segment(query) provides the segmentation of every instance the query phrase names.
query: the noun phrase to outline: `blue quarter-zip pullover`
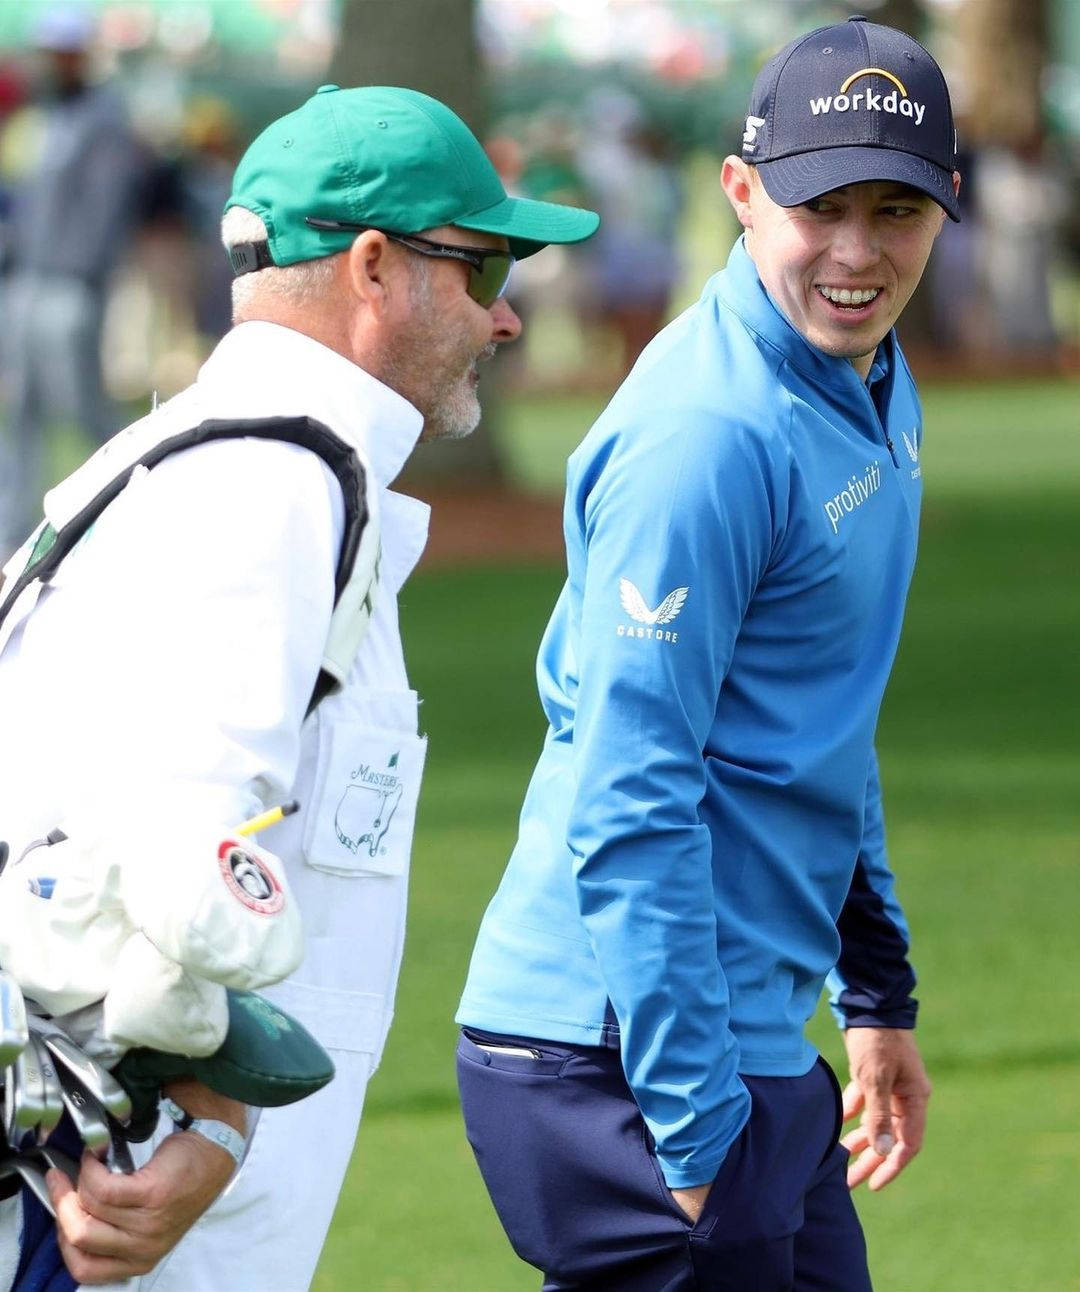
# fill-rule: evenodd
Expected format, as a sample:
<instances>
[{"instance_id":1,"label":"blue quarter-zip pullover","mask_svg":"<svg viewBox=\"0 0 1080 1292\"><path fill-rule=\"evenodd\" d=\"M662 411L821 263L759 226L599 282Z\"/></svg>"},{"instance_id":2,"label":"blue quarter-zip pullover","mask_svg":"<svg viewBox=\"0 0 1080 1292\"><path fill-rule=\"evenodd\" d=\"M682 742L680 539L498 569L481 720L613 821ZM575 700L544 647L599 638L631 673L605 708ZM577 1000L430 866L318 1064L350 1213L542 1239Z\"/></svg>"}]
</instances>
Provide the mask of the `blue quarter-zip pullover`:
<instances>
[{"instance_id":1,"label":"blue quarter-zip pullover","mask_svg":"<svg viewBox=\"0 0 1080 1292\"><path fill-rule=\"evenodd\" d=\"M905 928L887 865L873 740L879 709L895 653L915 555L921 487L921 413L912 379L893 334L880 345L868 383L848 363L812 348L771 302L741 241L696 304L658 335L570 461L564 520L569 575L540 648L537 679L549 729L523 808L517 845L481 928L457 1021L492 1031L621 1049L623 1066L671 1188L708 1183L748 1117L749 1096L739 1075L796 1076L808 1072L817 1055L802 1033L829 972L836 969L834 1001L844 1022L911 1027L915 1016Z\"/></svg>"}]
</instances>

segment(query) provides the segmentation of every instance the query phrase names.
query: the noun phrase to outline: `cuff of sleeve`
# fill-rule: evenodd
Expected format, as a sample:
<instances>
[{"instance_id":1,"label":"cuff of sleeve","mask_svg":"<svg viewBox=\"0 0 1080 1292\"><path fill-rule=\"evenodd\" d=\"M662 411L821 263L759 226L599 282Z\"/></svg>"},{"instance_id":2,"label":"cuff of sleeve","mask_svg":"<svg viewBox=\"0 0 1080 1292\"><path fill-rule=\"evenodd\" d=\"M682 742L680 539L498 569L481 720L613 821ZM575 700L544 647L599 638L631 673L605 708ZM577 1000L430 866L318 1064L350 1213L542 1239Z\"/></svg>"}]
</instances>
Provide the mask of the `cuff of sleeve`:
<instances>
[{"instance_id":1,"label":"cuff of sleeve","mask_svg":"<svg viewBox=\"0 0 1080 1292\"><path fill-rule=\"evenodd\" d=\"M915 1029L918 1004L913 1000L902 1006L887 1010L876 1010L840 1009L840 1026L844 1029L855 1027L880 1028L892 1028L904 1030Z\"/></svg>"},{"instance_id":2,"label":"cuff of sleeve","mask_svg":"<svg viewBox=\"0 0 1080 1292\"><path fill-rule=\"evenodd\" d=\"M721 1138L683 1155L666 1154L657 1147L654 1152L667 1188L691 1188L711 1183L721 1170L732 1146L743 1132L749 1120L751 1108L750 1095L740 1080L738 1096L730 1105L733 1116Z\"/></svg>"}]
</instances>

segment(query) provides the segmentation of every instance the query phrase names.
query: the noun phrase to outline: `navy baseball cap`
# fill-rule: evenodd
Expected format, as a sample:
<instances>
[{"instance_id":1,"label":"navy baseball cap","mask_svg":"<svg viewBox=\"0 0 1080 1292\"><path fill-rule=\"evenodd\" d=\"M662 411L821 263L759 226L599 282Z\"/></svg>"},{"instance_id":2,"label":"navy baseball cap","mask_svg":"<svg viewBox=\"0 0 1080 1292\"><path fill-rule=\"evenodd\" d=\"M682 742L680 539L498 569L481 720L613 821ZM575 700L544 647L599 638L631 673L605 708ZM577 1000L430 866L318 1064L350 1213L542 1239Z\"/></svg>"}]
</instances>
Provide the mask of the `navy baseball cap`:
<instances>
[{"instance_id":1,"label":"navy baseball cap","mask_svg":"<svg viewBox=\"0 0 1080 1292\"><path fill-rule=\"evenodd\" d=\"M956 137L948 88L938 64L918 42L900 31L855 17L843 23L821 28L790 43L761 70L753 86L742 147L742 159L756 167L768 196L779 205L794 206L841 186L866 181L897 181L929 194L955 222L961 217L952 181L956 152Z\"/></svg>"}]
</instances>

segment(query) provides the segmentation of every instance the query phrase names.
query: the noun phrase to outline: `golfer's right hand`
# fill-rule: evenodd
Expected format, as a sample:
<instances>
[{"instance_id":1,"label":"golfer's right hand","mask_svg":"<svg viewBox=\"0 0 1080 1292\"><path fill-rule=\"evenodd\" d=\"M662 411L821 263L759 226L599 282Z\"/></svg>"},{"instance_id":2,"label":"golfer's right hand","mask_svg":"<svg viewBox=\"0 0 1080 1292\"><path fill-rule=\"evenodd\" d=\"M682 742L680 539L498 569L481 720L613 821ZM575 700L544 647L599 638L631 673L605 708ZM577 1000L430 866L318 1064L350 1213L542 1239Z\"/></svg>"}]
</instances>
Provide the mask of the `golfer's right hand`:
<instances>
[{"instance_id":1,"label":"golfer's right hand","mask_svg":"<svg viewBox=\"0 0 1080 1292\"><path fill-rule=\"evenodd\" d=\"M676 1203L692 1223L696 1224L700 1216L707 1198L712 1186L711 1182L704 1185L685 1188L675 1188L671 1189L672 1196Z\"/></svg>"}]
</instances>

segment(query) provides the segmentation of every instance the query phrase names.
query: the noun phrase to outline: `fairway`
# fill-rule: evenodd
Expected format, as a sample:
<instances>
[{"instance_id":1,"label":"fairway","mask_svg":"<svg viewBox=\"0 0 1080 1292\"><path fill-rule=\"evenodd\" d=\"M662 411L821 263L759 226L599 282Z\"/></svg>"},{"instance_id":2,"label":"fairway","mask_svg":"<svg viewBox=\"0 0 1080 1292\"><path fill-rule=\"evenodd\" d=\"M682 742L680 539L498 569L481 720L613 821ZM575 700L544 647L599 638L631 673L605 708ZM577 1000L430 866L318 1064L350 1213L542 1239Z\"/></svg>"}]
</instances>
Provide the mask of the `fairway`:
<instances>
[{"instance_id":1,"label":"fairway","mask_svg":"<svg viewBox=\"0 0 1080 1292\"><path fill-rule=\"evenodd\" d=\"M901 651L878 732L891 855L912 930L921 1004L919 1036L935 1087L926 1149L902 1178L880 1195L859 1195L878 1292L1080 1292L1080 1235L1076 1182L1080 1169L1080 981L1076 956L1080 839L1080 701L1074 666L1080 629L1080 385L1032 382L997 386L945 386L925 392L925 504L921 553ZM514 1258L497 1225L464 1140L454 1090L452 1019L477 924L511 847L520 799L543 733L532 671L536 645L562 578L560 568L519 565L419 574L403 589L401 615L411 673L431 744L414 854L410 925L396 1019L382 1068L372 1084L350 1175L314 1287L317 1292L508 1292L539 1288L539 1276ZM515 477L549 490L560 488L564 460L599 405L580 398L520 404L507 410ZM841 1045L828 1017L818 1016L813 1034L834 1064L841 1066Z\"/></svg>"}]
</instances>

